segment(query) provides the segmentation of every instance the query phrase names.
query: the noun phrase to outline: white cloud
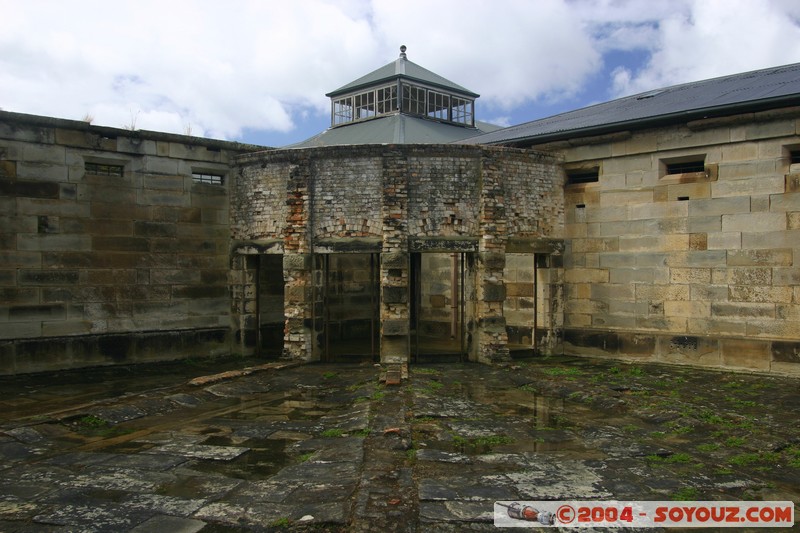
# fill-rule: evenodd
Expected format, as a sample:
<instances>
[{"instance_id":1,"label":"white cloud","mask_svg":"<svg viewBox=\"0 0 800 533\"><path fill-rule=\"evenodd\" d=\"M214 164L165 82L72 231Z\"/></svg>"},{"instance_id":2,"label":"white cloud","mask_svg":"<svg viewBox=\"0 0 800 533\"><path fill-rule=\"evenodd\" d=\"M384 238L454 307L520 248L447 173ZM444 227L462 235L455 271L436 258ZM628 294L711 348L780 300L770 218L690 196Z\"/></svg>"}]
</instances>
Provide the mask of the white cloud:
<instances>
[{"instance_id":1,"label":"white cloud","mask_svg":"<svg viewBox=\"0 0 800 533\"><path fill-rule=\"evenodd\" d=\"M139 128L182 132L189 121L194 130L221 137L236 137L245 127L287 131L293 127L292 110L323 109L328 105L324 95L337 77L350 75L374 60L373 34L365 17L365 4L357 2L229 2L174 0L167 2L148 0L108 2L92 1L70 2L38 0L24 4L11 0L0 1L0 10L13 13L0 36L0 104L4 109L70 118L92 114L98 124L117 126L128 124L130 111L139 112Z\"/></svg>"},{"instance_id":2,"label":"white cloud","mask_svg":"<svg viewBox=\"0 0 800 533\"><path fill-rule=\"evenodd\" d=\"M800 29L797 5L779 1L759 0L693 0L682 10L661 20L649 62L642 69L618 68L612 72L613 87L618 95L633 94L655 88L753 70L800 61Z\"/></svg>"},{"instance_id":3,"label":"white cloud","mask_svg":"<svg viewBox=\"0 0 800 533\"><path fill-rule=\"evenodd\" d=\"M492 104L504 109L554 94L565 96L580 89L581 81L600 68L600 55L593 47L589 36L577 28L573 9L565 2L554 0L493 2L484 0L438 1L414 0L401 2L375 2L375 27L387 42L408 45L409 59L481 94L481 105Z\"/></svg>"},{"instance_id":4,"label":"white cloud","mask_svg":"<svg viewBox=\"0 0 800 533\"><path fill-rule=\"evenodd\" d=\"M316 116L324 125L330 104L324 94L396 58L401 44L407 45L409 59L482 95L481 114L514 122L519 106L562 101L585 93L587 83L601 76L618 94L800 60L800 8L795 0L493 0L300 0L294 1L236 0L224 3L211 0L30 0L0 0L4 28L0 35L0 107L7 110L77 119L92 114L94 123L119 127L129 125L135 115L137 128L201 135L222 138L237 138L246 130L286 132ZM608 64L607 56L620 51L645 52L646 64Z\"/></svg>"}]
</instances>

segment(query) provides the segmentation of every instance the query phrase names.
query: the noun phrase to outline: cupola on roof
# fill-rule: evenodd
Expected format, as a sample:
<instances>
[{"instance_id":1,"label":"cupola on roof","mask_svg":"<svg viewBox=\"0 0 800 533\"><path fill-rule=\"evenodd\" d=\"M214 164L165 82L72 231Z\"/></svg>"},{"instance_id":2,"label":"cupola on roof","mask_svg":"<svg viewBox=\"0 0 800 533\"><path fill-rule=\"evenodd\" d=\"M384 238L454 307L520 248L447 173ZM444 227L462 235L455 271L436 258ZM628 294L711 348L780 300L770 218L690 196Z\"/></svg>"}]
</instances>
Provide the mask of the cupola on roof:
<instances>
[{"instance_id":1,"label":"cupola on roof","mask_svg":"<svg viewBox=\"0 0 800 533\"><path fill-rule=\"evenodd\" d=\"M401 46L401 53L397 60L328 94L332 104L332 127L390 114L398 113L419 116L429 119L465 126L474 127L474 102L478 95L408 60L405 46Z\"/></svg>"},{"instance_id":2,"label":"cupola on roof","mask_svg":"<svg viewBox=\"0 0 800 533\"><path fill-rule=\"evenodd\" d=\"M477 122L475 118L475 101L479 95L408 60L405 46L401 46L398 59L327 94L331 99L331 128L312 138L290 147L297 148L342 144L407 143L448 143L499 129L493 125Z\"/></svg>"},{"instance_id":3,"label":"cupola on roof","mask_svg":"<svg viewBox=\"0 0 800 533\"><path fill-rule=\"evenodd\" d=\"M450 92L455 92L471 98L477 98L479 95L437 74L430 71L407 59L407 47L404 45L400 47L401 52L398 59L325 95L332 98L370 86L403 78L418 81L427 85L440 88Z\"/></svg>"}]
</instances>

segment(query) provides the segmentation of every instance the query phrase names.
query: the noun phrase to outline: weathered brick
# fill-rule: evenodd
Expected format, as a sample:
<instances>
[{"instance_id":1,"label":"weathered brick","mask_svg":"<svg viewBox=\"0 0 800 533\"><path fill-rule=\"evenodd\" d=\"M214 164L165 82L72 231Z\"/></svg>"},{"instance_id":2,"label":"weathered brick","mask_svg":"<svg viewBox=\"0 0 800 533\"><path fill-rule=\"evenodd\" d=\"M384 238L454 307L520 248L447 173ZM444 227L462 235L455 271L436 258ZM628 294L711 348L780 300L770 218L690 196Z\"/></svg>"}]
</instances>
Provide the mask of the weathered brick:
<instances>
[{"instance_id":1,"label":"weathered brick","mask_svg":"<svg viewBox=\"0 0 800 533\"><path fill-rule=\"evenodd\" d=\"M62 270L20 270L18 274L18 281L21 286L29 285L34 286L51 285L49 286L72 285L78 283L79 279L79 275L78 271Z\"/></svg>"},{"instance_id":2,"label":"weathered brick","mask_svg":"<svg viewBox=\"0 0 800 533\"><path fill-rule=\"evenodd\" d=\"M91 249L92 238L88 235L70 234L38 234L34 235L19 235L17 238L17 249L21 251L87 251Z\"/></svg>"},{"instance_id":3,"label":"weathered brick","mask_svg":"<svg viewBox=\"0 0 800 533\"><path fill-rule=\"evenodd\" d=\"M688 202L688 216L693 218L715 216L729 214L750 213L750 201L749 196L733 196L735 197L706 199L698 200L692 200Z\"/></svg>"},{"instance_id":4,"label":"weathered brick","mask_svg":"<svg viewBox=\"0 0 800 533\"><path fill-rule=\"evenodd\" d=\"M770 343L766 341L739 339L722 339L720 342L720 349L723 363L728 366L753 369L767 370L772 357Z\"/></svg>"},{"instance_id":5,"label":"weathered brick","mask_svg":"<svg viewBox=\"0 0 800 533\"><path fill-rule=\"evenodd\" d=\"M150 243L147 239L139 237L111 236L96 236L92 238L92 246L94 250L102 251L148 252L150 248Z\"/></svg>"},{"instance_id":6,"label":"weathered brick","mask_svg":"<svg viewBox=\"0 0 800 533\"><path fill-rule=\"evenodd\" d=\"M722 215L722 232L754 232L777 231L786 230L786 217L784 213L753 213L749 214Z\"/></svg>"},{"instance_id":7,"label":"weathered brick","mask_svg":"<svg viewBox=\"0 0 800 533\"><path fill-rule=\"evenodd\" d=\"M707 284L711 282L711 269L707 268L670 268L670 282L680 284Z\"/></svg>"},{"instance_id":8,"label":"weathered brick","mask_svg":"<svg viewBox=\"0 0 800 533\"><path fill-rule=\"evenodd\" d=\"M578 268L574 269L565 270L565 281L569 283L607 283L609 280L609 271L606 269L595 269Z\"/></svg>"},{"instance_id":9,"label":"weathered brick","mask_svg":"<svg viewBox=\"0 0 800 533\"><path fill-rule=\"evenodd\" d=\"M793 263L793 253L791 249L771 249L769 250L751 250L729 251L727 262L728 266L791 266Z\"/></svg>"}]
</instances>

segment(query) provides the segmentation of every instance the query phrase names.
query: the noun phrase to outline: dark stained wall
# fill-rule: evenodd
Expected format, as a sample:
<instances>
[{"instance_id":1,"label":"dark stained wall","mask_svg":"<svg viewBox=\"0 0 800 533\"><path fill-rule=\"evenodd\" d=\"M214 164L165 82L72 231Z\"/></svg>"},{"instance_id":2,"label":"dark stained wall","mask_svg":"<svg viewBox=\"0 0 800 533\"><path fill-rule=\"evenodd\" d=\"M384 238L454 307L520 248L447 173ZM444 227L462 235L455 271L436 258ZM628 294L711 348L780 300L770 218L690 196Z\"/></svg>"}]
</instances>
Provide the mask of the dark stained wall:
<instances>
[{"instance_id":1,"label":"dark stained wall","mask_svg":"<svg viewBox=\"0 0 800 533\"><path fill-rule=\"evenodd\" d=\"M102 364L169 359L198 355L200 345L204 354L229 352L230 304L228 285L229 259L229 160L233 154L254 149L229 143L173 135L95 127L85 123L0 112L0 373L14 373ZM222 185L195 182L193 172L223 176Z\"/></svg>"}]
</instances>

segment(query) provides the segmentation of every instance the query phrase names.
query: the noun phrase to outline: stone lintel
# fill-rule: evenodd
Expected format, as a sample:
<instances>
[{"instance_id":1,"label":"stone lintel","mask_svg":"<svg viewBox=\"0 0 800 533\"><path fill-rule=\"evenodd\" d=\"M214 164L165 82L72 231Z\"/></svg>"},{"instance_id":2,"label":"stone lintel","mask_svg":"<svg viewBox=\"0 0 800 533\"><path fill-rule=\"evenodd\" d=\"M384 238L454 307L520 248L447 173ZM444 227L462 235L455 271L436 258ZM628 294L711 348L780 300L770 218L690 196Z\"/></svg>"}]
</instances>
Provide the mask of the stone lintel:
<instances>
[{"instance_id":1,"label":"stone lintel","mask_svg":"<svg viewBox=\"0 0 800 533\"><path fill-rule=\"evenodd\" d=\"M313 247L315 253L380 253L382 249L382 239L378 238L342 238L340 239L321 239L314 242Z\"/></svg>"},{"instance_id":2,"label":"stone lintel","mask_svg":"<svg viewBox=\"0 0 800 533\"><path fill-rule=\"evenodd\" d=\"M249 255L268 254L279 254L283 253L283 239L264 239L262 240L245 241L234 242L232 246L232 253L235 254Z\"/></svg>"},{"instance_id":3,"label":"stone lintel","mask_svg":"<svg viewBox=\"0 0 800 533\"><path fill-rule=\"evenodd\" d=\"M412 252L474 252L478 250L478 239L473 237L444 237L442 238L413 238L409 239L409 250Z\"/></svg>"}]
</instances>

